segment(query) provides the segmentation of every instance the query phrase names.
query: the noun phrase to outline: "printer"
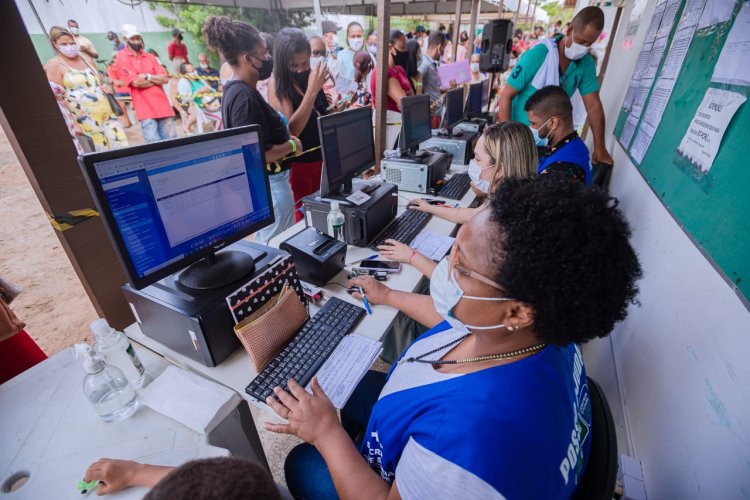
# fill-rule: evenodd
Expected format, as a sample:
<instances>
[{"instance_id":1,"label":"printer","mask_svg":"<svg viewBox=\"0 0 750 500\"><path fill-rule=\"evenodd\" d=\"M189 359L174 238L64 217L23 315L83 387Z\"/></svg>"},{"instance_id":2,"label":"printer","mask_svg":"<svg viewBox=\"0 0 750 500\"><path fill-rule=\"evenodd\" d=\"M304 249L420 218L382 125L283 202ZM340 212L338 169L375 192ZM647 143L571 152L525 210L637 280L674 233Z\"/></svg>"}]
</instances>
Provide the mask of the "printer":
<instances>
[{"instance_id":1,"label":"printer","mask_svg":"<svg viewBox=\"0 0 750 500\"><path fill-rule=\"evenodd\" d=\"M347 246L344 242L337 240L313 227L308 227L280 244L281 249L291 254L297 268L297 272L301 279L316 286L323 286L328 282L345 267L345 263Z\"/></svg>"},{"instance_id":2,"label":"printer","mask_svg":"<svg viewBox=\"0 0 750 500\"><path fill-rule=\"evenodd\" d=\"M432 130L432 137L426 140L419 145L420 149L427 150L437 148L443 150L452 155L452 163L459 165L467 165L473 157L473 149L475 141L479 137L479 132L475 131L466 131L459 128L454 128L452 133L448 133L444 130Z\"/></svg>"}]
</instances>

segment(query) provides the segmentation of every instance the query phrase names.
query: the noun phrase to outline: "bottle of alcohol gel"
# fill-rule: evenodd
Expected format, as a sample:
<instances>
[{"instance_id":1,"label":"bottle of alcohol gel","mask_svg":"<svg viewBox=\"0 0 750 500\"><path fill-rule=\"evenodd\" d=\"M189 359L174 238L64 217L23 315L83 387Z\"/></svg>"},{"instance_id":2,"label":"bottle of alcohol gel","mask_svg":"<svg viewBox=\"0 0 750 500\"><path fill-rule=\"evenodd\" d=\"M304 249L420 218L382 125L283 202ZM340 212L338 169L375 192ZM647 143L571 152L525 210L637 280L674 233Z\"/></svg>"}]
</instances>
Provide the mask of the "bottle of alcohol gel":
<instances>
[{"instance_id":1,"label":"bottle of alcohol gel","mask_svg":"<svg viewBox=\"0 0 750 500\"><path fill-rule=\"evenodd\" d=\"M83 367L87 374L83 382L83 389L84 393L93 406L97 414L104 420L108 422L118 422L127 418L137 410L138 400L134 389L125 376L117 367L108 365L89 345L81 343L75 345L76 358L83 358Z\"/></svg>"},{"instance_id":2,"label":"bottle of alcohol gel","mask_svg":"<svg viewBox=\"0 0 750 500\"><path fill-rule=\"evenodd\" d=\"M344 214L340 211L339 201L331 201L331 209L327 216L327 231L330 236L343 242L345 242L344 228L345 220Z\"/></svg>"},{"instance_id":3,"label":"bottle of alcohol gel","mask_svg":"<svg viewBox=\"0 0 750 500\"><path fill-rule=\"evenodd\" d=\"M95 348L102 356L108 365L115 366L120 369L135 388L139 388L143 384L146 372L144 367L125 334L110 327L106 319L100 318L91 323L90 328L94 334Z\"/></svg>"}]
</instances>

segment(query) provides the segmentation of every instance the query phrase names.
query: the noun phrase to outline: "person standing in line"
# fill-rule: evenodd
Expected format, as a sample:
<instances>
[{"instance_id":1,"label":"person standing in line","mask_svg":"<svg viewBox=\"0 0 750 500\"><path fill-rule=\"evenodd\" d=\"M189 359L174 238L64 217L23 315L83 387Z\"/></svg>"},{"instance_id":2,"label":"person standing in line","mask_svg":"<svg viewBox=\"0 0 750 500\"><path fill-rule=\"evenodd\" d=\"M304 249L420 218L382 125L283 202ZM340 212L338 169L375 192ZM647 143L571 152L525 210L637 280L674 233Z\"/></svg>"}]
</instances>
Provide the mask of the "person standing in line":
<instances>
[{"instance_id":1,"label":"person standing in line","mask_svg":"<svg viewBox=\"0 0 750 500\"><path fill-rule=\"evenodd\" d=\"M441 87L437 71L446 46L446 35L440 31L436 31L430 35L426 50L423 51L422 63L419 68L421 76L423 93L430 95L432 122L433 128L438 127L442 113L442 94L448 90ZM451 89L457 86L455 81L451 81Z\"/></svg>"},{"instance_id":2,"label":"person standing in line","mask_svg":"<svg viewBox=\"0 0 750 500\"><path fill-rule=\"evenodd\" d=\"M79 47L81 53L82 51L86 56L90 57L92 62L98 59L99 55L92 42L87 38L81 35L80 35L78 22L70 18L67 23L69 33L71 33L75 42Z\"/></svg>"},{"instance_id":3,"label":"person standing in line","mask_svg":"<svg viewBox=\"0 0 750 500\"><path fill-rule=\"evenodd\" d=\"M423 60L421 48L417 39L412 38L412 39L407 40L406 44L408 56L407 59L405 69L407 75L414 95L421 94L423 91L423 85L421 75L418 70Z\"/></svg>"},{"instance_id":4,"label":"person standing in line","mask_svg":"<svg viewBox=\"0 0 750 500\"><path fill-rule=\"evenodd\" d=\"M329 103L322 88L328 77L328 70L325 62L317 62L315 66L311 66L311 49L307 36L299 28L283 28L275 38L274 65L273 75L268 91L268 102L275 109L282 113L288 122L290 134L298 137L305 153L290 160L290 182L295 202L295 222L301 220L302 215L299 210L302 198L319 190L322 170L322 160L318 127L318 117L327 115Z\"/></svg>"},{"instance_id":5,"label":"person standing in line","mask_svg":"<svg viewBox=\"0 0 750 500\"><path fill-rule=\"evenodd\" d=\"M130 88L132 103L137 118L140 122L144 140L147 143L174 138L176 137L176 129L173 121L174 115L174 110L162 86L168 83L169 77L165 69L154 56L144 50L144 42L142 36L134 25L126 24L123 28L123 34L127 47L118 53L115 63L116 70L126 86Z\"/></svg>"},{"instance_id":6,"label":"person standing in line","mask_svg":"<svg viewBox=\"0 0 750 500\"><path fill-rule=\"evenodd\" d=\"M290 165L281 160L301 155L304 150L299 139L290 135L278 112L265 101L256 88L259 81L268 79L273 73L273 60L268 52L264 39L256 28L243 22L233 20L227 16L212 16L207 19L202 29L206 43L212 50L217 50L231 67L234 78L225 84L222 105L222 113L225 129L258 123L262 131L265 148L265 157L273 205L274 223L254 234L255 242L266 245L271 238L293 225L294 201L290 183Z\"/></svg>"},{"instance_id":7,"label":"person standing in line","mask_svg":"<svg viewBox=\"0 0 750 500\"><path fill-rule=\"evenodd\" d=\"M172 31L172 41L168 46L168 57L170 61L174 61L178 59L181 59L178 64L189 62L188 52L188 48L183 42L183 31L176 27Z\"/></svg>"},{"instance_id":8,"label":"person standing in line","mask_svg":"<svg viewBox=\"0 0 750 500\"><path fill-rule=\"evenodd\" d=\"M198 56L199 65L197 68L197 72L199 76L208 77L219 78L219 71L212 67L211 67L209 59L207 53L200 53ZM219 86L219 79L215 80L208 80L208 82L214 90L218 90Z\"/></svg>"},{"instance_id":9,"label":"person standing in line","mask_svg":"<svg viewBox=\"0 0 750 500\"><path fill-rule=\"evenodd\" d=\"M350 23L347 27L347 47L338 53L338 58L340 75L348 80L354 80L354 67L353 63L354 55L364 47L364 32L361 24L355 21Z\"/></svg>"},{"instance_id":10,"label":"person standing in line","mask_svg":"<svg viewBox=\"0 0 750 500\"><path fill-rule=\"evenodd\" d=\"M321 22L322 35L329 52L328 66L333 78L338 78L341 70L338 59L338 55L341 50L338 39L338 32L343 28L334 22L329 20L325 20Z\"/></svg>"},{"instance_id":11,"label":"person standing in line","mask_svg":"<svg viewBox=\"0 0 750 500\"><path fill-rule=\"evenodd\" d=\"M470 60L470 64L471 78L470 83L476 83L481 82L486 79L486 75L480 72L480 54L472 54Z\"/></svg>"},{"instance_id":12,"label":"person standing in line","mask_svg":"<svg viewBox=\"0 0 750 500\"><path fill-rule=\"evenodd\" d=\"M388 70L387 109L395 112L400 113L400 101L402 97L413 95L412 88L405 70L408 53L406 47L406 38L402 31L396 30L392 30L390 36L388 64ZM373 99L373 106L375 106L376 84L376 79L371 79L371 92Z\"/></svg>"},{"instance_id":13,"label":"person standing in line","mask_svg":"<svg viewBox=\"0 0 750 500\"><path fill-rule=\"evenodd\" d=\"M376 31L373 31L368 34L367 41L367 51L371 56L373 63L376 63L378 38L378 35Z\"/></svg>"},{"instance_id":14,"label":"person standing in line","mask_svg":"<svg viewBox=\"0 0 750 500\"><path fill-rule=\"evenodd\" d=\"M124 49L125 47L124 43L122 43L117 35L114 31L109 31L107 34L107 38L110 42L112 44L113 52L116 56L116 53Z\"/></svg>"},{"instance_id":15,"label":"person standing in line","mask_svg":"<svg viewBox=\"0 0 750 500\"><path fill-rule=\"evenodd\" d=\"M470 55L471 51L469 50L468 43L469 38L467 31L462 31L459 36L459 44L457 48L456 62L462 61Z\"/></svg>"}]
</instances>

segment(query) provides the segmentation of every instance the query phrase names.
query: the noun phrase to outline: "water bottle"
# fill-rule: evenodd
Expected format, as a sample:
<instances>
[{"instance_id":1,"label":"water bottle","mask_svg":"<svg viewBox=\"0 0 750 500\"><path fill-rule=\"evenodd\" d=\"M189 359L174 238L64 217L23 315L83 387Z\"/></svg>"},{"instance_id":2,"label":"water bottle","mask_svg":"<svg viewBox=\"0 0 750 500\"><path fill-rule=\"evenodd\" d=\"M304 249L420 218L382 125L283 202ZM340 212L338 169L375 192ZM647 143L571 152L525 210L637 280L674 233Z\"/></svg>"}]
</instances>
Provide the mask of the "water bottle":
<instances>
[{"instance_id":1,"label":"water bottle","mask_svg":"<svg viewBox=\"0 0 750 500\"><path fill-rule=\"evenodd\" d=\"M115 366L121 370L134 387L138 388L142 386L145 378L145 369L131 344L125 334L114 329L109 325L106 319L100 318L91 323L90 328L94 334L95 344L95 349L100 353L104 360L108 365Z\"/></svg>"},{"instance_id":2,"label":"water bottle","mask_svg":"<svg viewBox=\"0 0 750 500\"><path fill-rule=\"evenodd\" d=\"M93 406L96 412L105 422L118 422L129 417L137 410L138 404L137 396L134 388L128 381L122 371L114 366L107 365L103 359L97 355L93 349L88 344L75 344L76 357L83 357L83 367L87 374L83 382L83 389L84 393Z\"/></svg>"},{"instance_id":3,"label":"water bottle","mask_svg":"<svg viewBox=\"0 0 750 500\"><path fill-rule=\"evenodd\" d=\"M331 209L327 216L327 231L330 236L343 242L346 242L344 231L345 219L344 215L340 210L338 201L331 201Z\"/></svg>"}]
</instances>

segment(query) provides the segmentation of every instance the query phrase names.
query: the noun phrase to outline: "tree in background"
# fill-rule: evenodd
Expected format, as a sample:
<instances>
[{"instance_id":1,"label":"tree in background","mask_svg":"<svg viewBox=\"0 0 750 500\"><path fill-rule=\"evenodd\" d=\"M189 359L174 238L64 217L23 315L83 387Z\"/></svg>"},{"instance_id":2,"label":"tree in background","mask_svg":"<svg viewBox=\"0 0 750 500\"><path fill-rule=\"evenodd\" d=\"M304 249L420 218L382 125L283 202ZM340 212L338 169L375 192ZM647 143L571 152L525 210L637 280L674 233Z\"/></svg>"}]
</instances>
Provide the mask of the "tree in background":
<instances>
[{"instance_id":1,"label":"tree in background","mask_svg":"<svg viewBox=\"0 0 750 500\"><path fill-rule=\"evenodd\" d=\"M563 25L571 21L575 13L575 8L565 8L563 3L558 0L552 0L538 6L549 14L550 19L549 24L555 24L558 20L562 21Z\"/></svg>"}]
</instances>

